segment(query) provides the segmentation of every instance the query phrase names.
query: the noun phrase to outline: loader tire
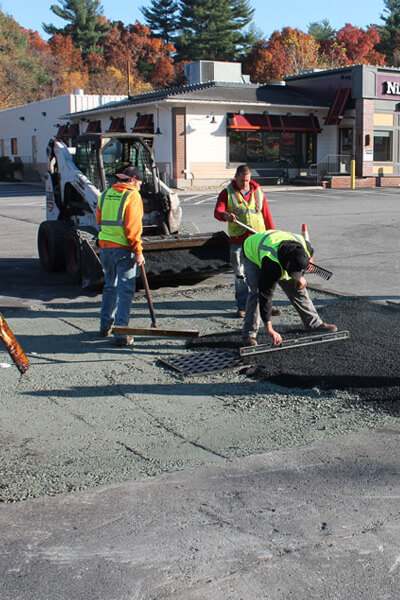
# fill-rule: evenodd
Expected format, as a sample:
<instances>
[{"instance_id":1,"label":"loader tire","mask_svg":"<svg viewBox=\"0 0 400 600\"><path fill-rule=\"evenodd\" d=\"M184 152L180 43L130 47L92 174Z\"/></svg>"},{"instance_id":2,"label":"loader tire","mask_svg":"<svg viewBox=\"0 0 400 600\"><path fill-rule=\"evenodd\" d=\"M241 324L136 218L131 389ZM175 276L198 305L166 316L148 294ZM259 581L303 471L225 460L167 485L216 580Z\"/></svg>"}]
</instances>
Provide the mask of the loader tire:
<instances>
[{"instance_id":1,"label":"loader tire","mask_svg":"<svg viewBox=\"0 0 400 600\"><path fill-rule=\"evenodd\" d=\"M83 229L78 229L75 227L71 227L67 233L64 242L64 258L66 270L69 275L76 284L82 281L83 256L82 254L83 250L83 240L87 240L91 244L96 238L95 233L91 231L91 228Z\"/></svg>"},{"instance_id":2,"label":"loader tire","mask_svg":"<svg viewBox=\"0 0 400 600\"><path fill-rule=\"evenodd\" d=\"M69 224L63 221L43 221L39 227L37 241L38 253L41 265L47 272L61 271L65 270L64 253L64 244L65 238L70 227Z\"/></svg>"}]
</instances>

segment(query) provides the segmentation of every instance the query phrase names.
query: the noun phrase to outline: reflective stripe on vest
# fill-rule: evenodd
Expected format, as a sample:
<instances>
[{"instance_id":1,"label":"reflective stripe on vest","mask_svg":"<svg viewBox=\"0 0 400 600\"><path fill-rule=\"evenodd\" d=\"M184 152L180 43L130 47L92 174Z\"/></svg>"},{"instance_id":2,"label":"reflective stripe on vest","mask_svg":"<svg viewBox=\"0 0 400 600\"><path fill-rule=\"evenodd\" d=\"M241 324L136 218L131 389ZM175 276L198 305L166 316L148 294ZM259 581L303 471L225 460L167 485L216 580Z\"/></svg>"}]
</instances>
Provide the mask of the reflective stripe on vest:
<instances>
[{"instance_id":1,"label":"reflective stripe on vest","mask_svg":"<svg viewBox=\"0 0 400 600\"><path fill-rule=\"evenodd\" d=\"M280 244L284 241L294 241L300 243L310 258L310 254L303 236L297 234L276 230L268 230L263 234L256 234L246 239L244 243L244 249L246 257L261 268L262 261L265 256L277 263L281 269L281 279L290 279L289 274L281 267L278 257L278 249Z\"/></svg>"},{"instance_id":2,"label":"reflective stripe on vest","mask_svg":"<svg viewBox=\"0 0 400 600\"><path fill-rule=\"evenodd\" d=\"M126 202L131 191L119 192L111 188L101 194L99 200L99 208L101 216L101 230L99 234L99 239L109 241L128 246L128 241L125 234L124 221Z\"/></svg>"},{"instance_id":3,"label":"reflective stripe on vest","mask_svg":"<svg viewBox=\"0 0 400 600\"><path fill-rule=\"evenodd\" d=\"M263 193L260 187L251 191L250 201L247 203L244 199L241 193L233 188L232 183L227 186L227 193L228 197L227 206L228 211L233 213L245 224L260 232L265 231L265 225L263 216L261 210L263 202ZM228 234L232 237L238 237L248 232L236 222L228 222Z\"/></svg>"}]
</instances>

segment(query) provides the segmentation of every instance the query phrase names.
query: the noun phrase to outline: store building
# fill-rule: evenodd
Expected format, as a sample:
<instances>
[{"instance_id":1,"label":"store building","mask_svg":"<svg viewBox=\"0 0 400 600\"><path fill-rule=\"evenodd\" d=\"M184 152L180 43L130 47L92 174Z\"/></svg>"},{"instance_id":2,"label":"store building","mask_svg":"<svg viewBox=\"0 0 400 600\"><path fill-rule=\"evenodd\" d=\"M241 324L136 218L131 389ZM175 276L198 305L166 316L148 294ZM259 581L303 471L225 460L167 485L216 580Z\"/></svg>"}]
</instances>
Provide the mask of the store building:
<instances>
[{"instance_id":1,"label":"store building","mask_svg":"<svg viewBox=\"0 0 400 600\"><path fill-rule=\"evenodd\" d=\"M89 109L112 102L123 100L127 96L115 95L101 95L85 94L83 90L77 90L75 93L35 102L0 111L0 156L10 158L16 165L16 175L21 178L25 177L30 180L43 178L47 168L46 150L49 140L55 136L62 126L68 137L68 127L73 134L71 126L62 123L60 116L66 113L73 113Z\"/></svg>"},{"instance_id":2,"label":"store building","mask_svg":"<svg viewBox=\"0 0 400 600\"><path fill-rule=\"evenodd\" d=\"M238 164L249 163L258 179L266 183L319 181L328 186L350 187L350 162L353 156L356 162L356 186L398 185L400 174L400 70L361 65L325 71L304 72L276 84L258 85L250 84L248 76L242 74L240 64L209 61L200 61L186 66L187 85L135 96L109 107L104 107L65 116L72 121L87 119L87 130L97 127L103 131L137 131L155 133L155 155L162 175L169 184L181 188L221 185L233 175Z\"/></svg>"},{"instance_id":3,"label":"store building","mask_svg":"<svg viewBox=\"0 0 400 600\"><path fill-rule=\"evenodd\" d=\"M356 165L356 186L396 186L400 184L400 70L366 65L360 65L324 71L306 71L274 84L258 85L250 83L248 76L242 74L241 64L213 61L201 61L186 65L187 85L129 97L91 96L96 100L83 100L71 95L0 112L0 151L2 155L29 157L43 169L48 138L55 134L69 144L82 132L106 132L110 131L154 133L154 149L161 176L169 185L180 188L197 188L222 185L231 178L239 164L248 163L257 179L264 184L289 182L298 184L315 183L332 187L350 187L350 165L353 157Z\"/></svg>"}]
</instances>

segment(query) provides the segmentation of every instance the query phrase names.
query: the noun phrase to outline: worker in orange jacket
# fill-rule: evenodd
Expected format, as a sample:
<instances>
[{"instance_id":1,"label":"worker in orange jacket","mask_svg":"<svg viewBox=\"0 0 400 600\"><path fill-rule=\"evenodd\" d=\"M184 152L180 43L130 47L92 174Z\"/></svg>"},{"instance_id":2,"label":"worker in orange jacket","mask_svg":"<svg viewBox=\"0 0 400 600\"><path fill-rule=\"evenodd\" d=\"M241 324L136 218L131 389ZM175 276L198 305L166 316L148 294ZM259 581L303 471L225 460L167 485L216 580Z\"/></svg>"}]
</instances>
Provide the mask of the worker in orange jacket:
<instances>
[{"instance_id":1,"label":"worker in orange jacket","mask_svg":"<svg viewBox=\"0 0 400 600\"><path fill-rule=\"evenodd\" d=\"M136 289L136 282L137 266L143 265L145 261L142 251L142 229L143 205L140 190L143 179L142 173L138 167L129 166L122 172L115 175L118 180L114 185L100 195L96 211L96 221L101 227L98 237L98 241L100 248L100 259L103 266L105 282L103 291L100 321L100 335L107 338L111 333L112 326L128 326L131 306ZM118 346L133 346L133 337L128 335L116 335L116 342Z\"/></svg>"}]
</instances>

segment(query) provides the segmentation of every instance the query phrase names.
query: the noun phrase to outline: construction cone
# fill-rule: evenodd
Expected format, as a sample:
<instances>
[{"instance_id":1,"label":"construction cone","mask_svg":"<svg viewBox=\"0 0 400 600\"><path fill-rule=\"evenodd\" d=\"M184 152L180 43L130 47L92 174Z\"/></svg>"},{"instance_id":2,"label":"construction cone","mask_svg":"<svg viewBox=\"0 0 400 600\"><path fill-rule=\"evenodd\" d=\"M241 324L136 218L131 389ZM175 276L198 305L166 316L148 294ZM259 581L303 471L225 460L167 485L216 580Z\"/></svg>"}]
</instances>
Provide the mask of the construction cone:
<instances>
[{"instance_id":1,"label":"construction cone","mask_svg":"<svg viewBox=\"0 0 400 600\"><path fill-rule=\"evenodd\" d=\"M306 224L302 224L302 232L301 232L306 242L307 242L311 243L308 231ZM314 259L312 256L310 259L310 263L312 264L314 263ZM309 271L313 270L312 269L311 265L309 265L307 269Z\"/></svg>"}]
</instances>

